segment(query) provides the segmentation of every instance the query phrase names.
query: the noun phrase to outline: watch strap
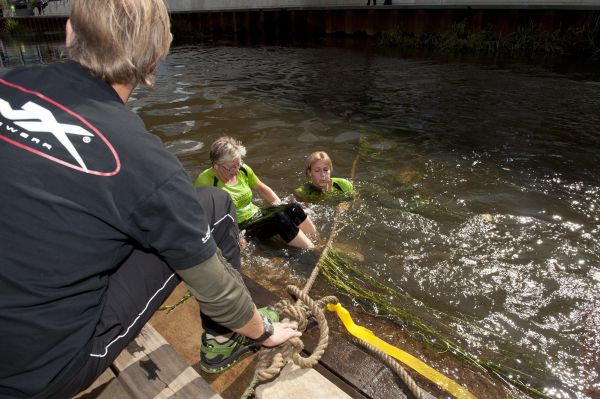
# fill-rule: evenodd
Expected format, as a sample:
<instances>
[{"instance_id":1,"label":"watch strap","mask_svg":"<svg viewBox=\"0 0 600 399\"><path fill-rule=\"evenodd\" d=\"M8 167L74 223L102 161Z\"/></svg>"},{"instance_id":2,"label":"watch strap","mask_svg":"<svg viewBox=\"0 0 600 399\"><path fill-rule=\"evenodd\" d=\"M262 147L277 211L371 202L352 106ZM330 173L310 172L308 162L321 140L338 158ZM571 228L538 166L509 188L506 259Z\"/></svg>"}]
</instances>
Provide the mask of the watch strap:
<instances>
[{"instance_id":1,"label":"watch strap","mask_svg":"<svg viewBox=\"0 0 600 399\"><path fill-rule=\"evenodd\" d=\"M254 339L252 339L256 342L261 343L267 340L268 338L272 336L274 332L274 328L271 320L265 315L261 314L261 318L263 322L263 327L264 331L262 335Z\"/></svg>"}]
</instances>

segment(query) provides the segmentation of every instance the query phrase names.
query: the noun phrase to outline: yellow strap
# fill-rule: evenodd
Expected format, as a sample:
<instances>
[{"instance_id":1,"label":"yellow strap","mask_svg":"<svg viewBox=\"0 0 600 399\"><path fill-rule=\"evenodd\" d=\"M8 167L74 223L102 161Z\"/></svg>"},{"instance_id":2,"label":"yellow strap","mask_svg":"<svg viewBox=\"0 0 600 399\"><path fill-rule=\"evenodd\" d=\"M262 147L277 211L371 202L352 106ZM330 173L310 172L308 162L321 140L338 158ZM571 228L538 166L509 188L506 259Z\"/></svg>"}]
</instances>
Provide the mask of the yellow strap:
<instances>
[{"instance_id":1,"label":"yellow strap","mask_svg":"<svg viewBox=\"0 0 600 399\"><path fill-rule=\"evenodd\" d=\"M369 329L355 324L347 310L339 303L337 304L327 304L328 310L336 312L350 334L372 345L398 360L411 368L457 398L476 399L468 390L413 356L391 345L377 337Z\"/></svg>"}]
</instances>

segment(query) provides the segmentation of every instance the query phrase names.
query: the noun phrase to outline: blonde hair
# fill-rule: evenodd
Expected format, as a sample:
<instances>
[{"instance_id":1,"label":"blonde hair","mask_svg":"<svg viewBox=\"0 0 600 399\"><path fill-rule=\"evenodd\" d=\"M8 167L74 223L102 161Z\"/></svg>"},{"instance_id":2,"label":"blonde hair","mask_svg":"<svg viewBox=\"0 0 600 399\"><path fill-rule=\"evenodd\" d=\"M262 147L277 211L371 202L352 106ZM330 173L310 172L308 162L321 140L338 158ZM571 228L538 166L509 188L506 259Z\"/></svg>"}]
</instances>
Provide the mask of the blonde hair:
<instances>
[{"instance_id":1,"label":"blonde hair","mask_svg":"<svg viewBox=\"0 0 600 399\"><path fill-rule=\"evenodd\" d=\"M172 39L169 16L164 0L73 0L70 21L74 33L67 47L70 57L109 83L134 84L143 83L149 85L154 83L154 71L158 64L167 57Z\"/></svg>"},{"instance_id":2,"label":"blonde hair","mask_svg":"<svg viewBox=\"0 0 600 399\"><path fill-rule=\"evenodd\" d=\"M310 177L310 170L312 166L312 164L319 160L322 160L326 162L329 167L331 173L333 172L333 168L331 159L330 158L326 152L322 151L316 151L318 152L314 152L307 157L305 164L305 173L307 177Z\"/></svg>"},{"instance_id":3,"label":"blonde hair","mask_svg":"<svg viewBox=\"0 0 600 399\"><path fill-rule=\"evenodd\" d=\"M212 143L209 156L212 164L220 164L234 160L239 158L241 161L246 154L246 149L239 140L224 135Z\"/></svg>"}]
</instances>

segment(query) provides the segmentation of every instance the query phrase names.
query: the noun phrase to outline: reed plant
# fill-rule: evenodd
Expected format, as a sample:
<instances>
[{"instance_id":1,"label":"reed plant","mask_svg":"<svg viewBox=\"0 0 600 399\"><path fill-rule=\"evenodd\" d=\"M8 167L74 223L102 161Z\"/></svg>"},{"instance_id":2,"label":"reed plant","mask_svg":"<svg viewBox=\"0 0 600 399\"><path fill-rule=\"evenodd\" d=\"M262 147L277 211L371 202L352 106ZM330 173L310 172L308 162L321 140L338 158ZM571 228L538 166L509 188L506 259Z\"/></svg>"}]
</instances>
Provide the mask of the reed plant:
<instances>
[{"instance_id":1,"label":"reed plant","mask_svg":"<svg viewBox=\"0 0 600 399\"><path fill-rule=\"evenodd\" d=\"M4 33L10 36L17 35L21 34L26 32L26 30L16 19L12 18L8 17L10 18L5 18L4 22L3 33Z\"/></svg>"}]
</instances>

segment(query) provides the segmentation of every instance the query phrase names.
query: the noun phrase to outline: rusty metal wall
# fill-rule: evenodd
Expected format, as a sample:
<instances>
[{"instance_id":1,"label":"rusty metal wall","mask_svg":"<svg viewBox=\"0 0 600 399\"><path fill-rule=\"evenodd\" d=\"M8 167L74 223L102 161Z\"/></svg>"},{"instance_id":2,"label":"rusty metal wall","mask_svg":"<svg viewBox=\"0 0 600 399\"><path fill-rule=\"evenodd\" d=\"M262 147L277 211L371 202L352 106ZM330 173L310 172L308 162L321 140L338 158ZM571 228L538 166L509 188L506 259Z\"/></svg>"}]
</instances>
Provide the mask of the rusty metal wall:
<instances>
[{"instance_id":1,"label":"rusty metal wall","mask_svg":"<svg viewBox=\"0 0 600 399\"><path fill-rule=\"evenodd\" d=\"M196 13L179 13L171 15L174 21L185 21L205 33L230 33L240 35L277 35L310 36L317 37L326 35L341 34L349 35L358 34L373 35L399 27L405 32L412 32L416 34L445 32L452 24L463 22L471 30L490 29L497 34L505 35L532 24L539 26L541 30L552 31L562 28L576 27L591 22L600 12L595 10L503 9L367 9L327 10L323 9L307 10L260 10L238 11L220 11Z\"/></svg>"}]
</instances>

